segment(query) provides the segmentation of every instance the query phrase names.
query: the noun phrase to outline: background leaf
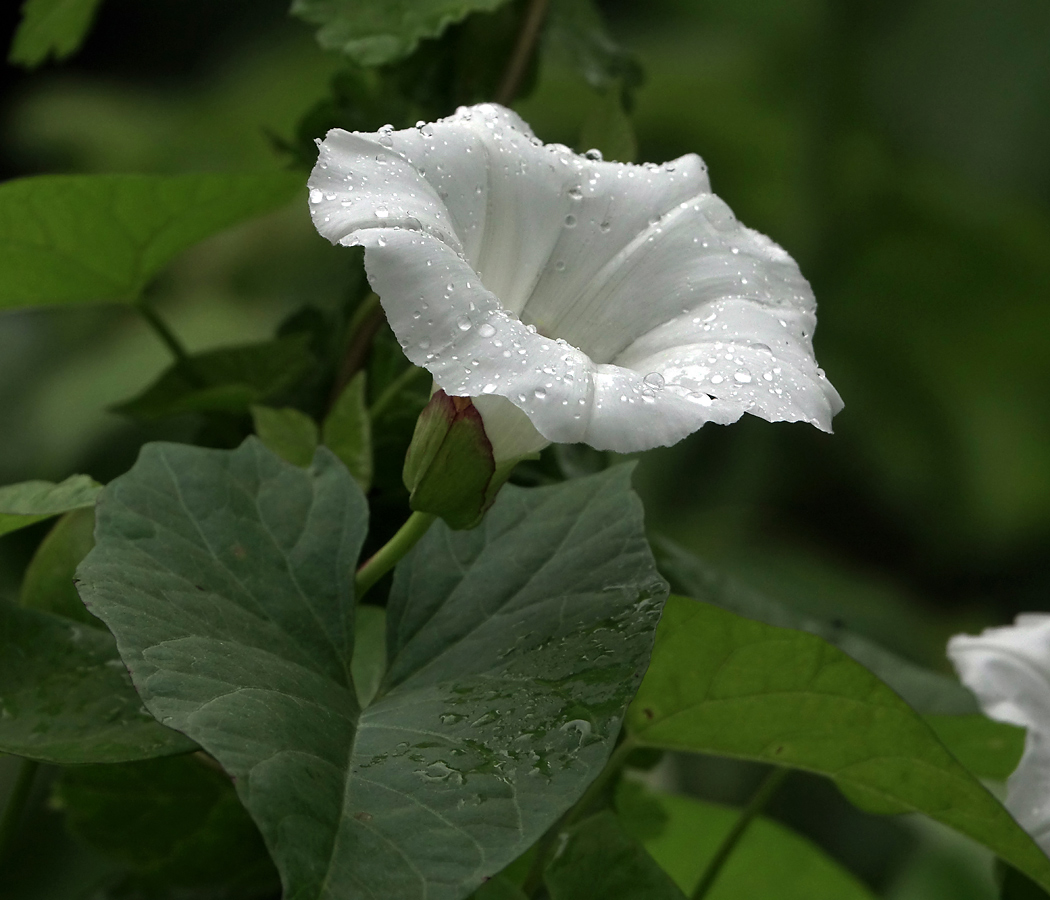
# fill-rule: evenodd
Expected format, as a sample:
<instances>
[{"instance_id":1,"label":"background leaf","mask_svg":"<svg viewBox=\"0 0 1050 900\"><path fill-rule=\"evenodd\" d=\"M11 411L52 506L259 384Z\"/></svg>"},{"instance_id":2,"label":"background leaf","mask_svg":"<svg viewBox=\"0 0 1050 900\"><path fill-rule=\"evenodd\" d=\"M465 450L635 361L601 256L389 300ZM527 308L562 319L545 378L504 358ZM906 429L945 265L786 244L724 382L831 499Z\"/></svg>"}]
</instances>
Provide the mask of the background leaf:
<instances>
[{"instance_id":1,"label":"background leaf","mask_svg":"<svg viewBox=\"0 0 1050 900\"><path fill-rule=\"evenodd\" d=\"M222 348L190 356L190 372L183 363L174 363L148 388L138 396L115 407L114 411L139 419L150 420L189 413L208 412L242 413L248 411L252 405L281 395L307 373L314 364L307 334L297 333L258 344Z\"/></svg>"},{"instance_id":2,"label":"background leaf","mask_svg":"<svg viewBox=\"0 0 1050 900\"><path fill-rule=\"evenodd\" d=\"M352 570L367 525L364 498L344 467L323 447L308 471L289 466L251 437L237 451L212 451L177 445L148 444L132 471L112 482L99 503L98 545L79 570L82 592L115 633L144 700L156 716L194 737L236 778L238 792L264 834L290 894L296 897L398 895L426 890L434 898L461 896L522 853L577 798L606 761L625 707L646 662L664 587L655 572L626 468L544 490L506 489L480 529L456 535L437 524L398 567L387 613L390 666L375 701L361 712L350 677Z\"/></svg>"},{"instance_id":3,"label":"background leaf","mask_svg":"<svg viewBox=\"0 0 1050 900\"><path fill-rule=\"evenodd\" d=\"M51 57L57 60L64 59L76 52L87 35L101 0L24 0L22 7L22 19L14 36L8 58L9 63L35 68Z\"/></svg>"},{"instance_id":4,"label":"background leaf","mask_svg":"<svg viewBox=\"0 0 1050 900\"><path fill-rule=\"evenodd\" d=\"M294 408L284 408L278 409L254 404L250 409L256 433L264 445L288 462L301 467L306 467L310 465L319 442L319 434L317 426L313 419L304 413Z\"/></svg>"},{"instance_id":5,"label":"background leaf","mask_svg":"<svg viewBox=\"0 0 1050 900\"><path fill-rule=\"evenodd\" d=\"M718 607L676 596L665 608L650 669L628 714L628 728L643 745L758 760L828 775L852 802L870 811L885 813L920 812L979 841L1044 885L1050 885L1050 861L991 794L947 751L921 717L870 672L818 637L745 619Z\"/></svg>"},{"instance_id":6,"label":"background leaf","mask_svg":"<svg viewBox=\"0 0 1050 900\"><path fill-rule=\"evenodd\" d=\"M324 443L346 466L365 493L370 489L373 474L372 423L367 404L365 372L359 372L350 381L339 395L323 423L322 438Z\"/></svg>"},{"instance_id":7,"label":"background leaf","mask_svg":"<svg viewBox=\"0 0 1050 900\"><path fill-rule=\"evenodd\" d=\"M637 840L625 831L613 812L605 811L583 821L559 836L560 843L557 854L545 872L544 879L552 900L586 900L597 897L613 900L686 900L683 892Z\"/></svg>"},{"instance_id":8,"label":"background leaf","mask_svg":"<svg viewBox=\"0 0 1050 900\"><path fill-rule=\"evenodd\" d=\"M866 638L834 622L826 622L803 614L776 599L745 585L665 538L654 540L661 571L671 583L673 589L699 600L716 605L742 616L776 626L795 629L815 634L837 647L878 676L918 711L932 715L971 715L980 713L975 696L954 678L916 665Z\"/></svg>"},{"instance_id":9,"label":"background leaf","mask_svg":"<svg viewBox=\"0 0 1050 900\"><path fill-rule=\"evenodd\" d=\"M0 751L42 761L63 764L123 762L190 751L197 747L192 740L159 724L143 707L108 632L36 610L25 609L0 601Z\"/></svg>"},{"instance_id":10,"label":"background leaf","mask_svg":"<svg viewBox=\"0 0 1050 900\"><path fill-rule=\"evenodd\" d=\"M279 879L257 829L239 801L229 779L197 754L119 765L65 768L55 787L55 803L65 811L68 827L77 838L102 854L128 866L132 872L108 894L115 897L148 897L153 900L191 896L225 900L273 895L279 890Z\"/></svg>"},{"instance_id":11,"label":"background leaf","mask_svg":"<svg viewBox=\"0 0 1050 900\"><path fill-rule=\"evenodd\" d=\"M94 513L92 509L81 509L65 514L56 524L40 544L24 574L19 601L22 606L52 613L98 628L104 628L101 622L87 611L79 597L74 583L75 569L94 545Z\"/></svg>"},{"instance_id":12,"label":"background leaf","mask_svg":"<svg viewBox=\"0 0 1050 900\"><path fill-rule=\"evenodd\" d=\"M472 12L496 10L509 0L294 0L291 10L292 14L320 27L316 35L322 47L341 51L360 65L375 66L391 62L409 55L415 50L421 39L439 36L450 24L461 20Z\"/></svg>"},{"instance_id":13,"label":"background leaf","mask_svg":"<svg viewBox=\"0 0 1050 900\"><path fill-rule=\"evenodd\" d=\"M153 277L174 258L194 244L237 223L285 205L305 188L299 173L275 172L262 174L122 175L43 175L0 182L0 309L60 304L134 302Z\"/></svg>"},{"instance_id":14,"label":"background leaf","mask_svg":"<svg viewBox=\"0 0 1050 900\"><path fill-rule=\"evenodd\" d=\"M707 900L873 900L875 895L859 880L804 837L762 815L752 822L707 895ZM626 829L644 843L645 848L682 890L691 895L707 865L738 818L741 811L716 804L662 792L649 792L636 783L624 782L618 792L616 805ZM645 827L646 820L652 822L652 814L644 807L654 805L661 819L655 829Z\"/></svg>"},{"instance_id":15,"label":"background leaf","mask_svg":"<svg viewBox=\"0 0 1050 900\"><path fill-rule=\"evenodd\" d=\"M28 526L54 515L92 506L101 490L101 486L86 475L75 475L58 484L40 481L31 481L0 487L0 535Z\"/></svg>"},{"instance_id":16,"label":"background leaf","mask_svg":"<svg viewBox=\"0 0 1050 900\"><path fill-rule=\"evenodd\" d=\"M1017 767L1023 754L1025 743L1025 728L989 719L981 715L964 716L926 716L925 720L940 740L962 764L978 777L1004 781Z\"/></svg>"}]
</instances>

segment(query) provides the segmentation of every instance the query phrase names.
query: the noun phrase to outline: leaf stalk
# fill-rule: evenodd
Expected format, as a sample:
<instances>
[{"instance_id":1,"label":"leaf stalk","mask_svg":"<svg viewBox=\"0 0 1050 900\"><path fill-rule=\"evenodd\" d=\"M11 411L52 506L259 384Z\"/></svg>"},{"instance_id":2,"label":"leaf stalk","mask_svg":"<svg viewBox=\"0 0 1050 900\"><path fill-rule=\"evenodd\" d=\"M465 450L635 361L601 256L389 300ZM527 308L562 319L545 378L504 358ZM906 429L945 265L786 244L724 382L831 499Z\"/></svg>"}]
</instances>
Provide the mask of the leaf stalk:
<instances>
[{"instance_id":1,"label":"leaf stalk","mask_svg":"<svg viewBox=\"0 0 1050 900\"><path fill-rule=\"evenodd\" d=\"M724 866L753 821L780 787L790 770L776 766L767 774L755 793L717 849L714 855L708 864L691 896L691 900L702 900L707 896L720 874Z\"/></svg>"},{"instance_id":2,"label":"leaf stalk","mask_svg":"<svg viewBox=\"0 0 1050 900\"><path fill-rule=\"evenodd\" d=\"M435 519L434 515L417 511L413 513L387 543L358 569L355 579L355 598L359 602L366 592L404 557L427 531Z\"/></svg>"}]
</instances>

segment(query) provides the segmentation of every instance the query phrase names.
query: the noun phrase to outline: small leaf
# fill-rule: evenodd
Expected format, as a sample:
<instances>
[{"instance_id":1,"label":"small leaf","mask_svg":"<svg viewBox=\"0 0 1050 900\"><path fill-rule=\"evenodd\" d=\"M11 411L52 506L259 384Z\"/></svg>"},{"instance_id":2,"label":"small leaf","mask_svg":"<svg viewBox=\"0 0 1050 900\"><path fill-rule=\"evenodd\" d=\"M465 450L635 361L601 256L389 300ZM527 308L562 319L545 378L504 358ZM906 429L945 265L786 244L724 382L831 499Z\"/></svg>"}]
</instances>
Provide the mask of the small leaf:
<instances>
[{"instance_id":1,"label":"small leaf","mask_svg":"<svg viewBox=\"0 0 1050 900\"><path fill-rule=\"evenodd\" d=\"M818 637L745 619L709 604L674 596L666 607L649 670L627 717L628 728L643 745L763 761L828 775L855 804L868 811L886 813L920 812L982 843L1045 885L1050 885L1050 861L989 792L945 748L922 718L872 673Z\"/></svg>"},{"instance_id":2,"label":"small leaf","mask_svg":"<svg viewBox=\"0 0 1050 900\"><path fill-rule=\"evenodd\" d=\"M372 435L372 424L367 405L366 390L366 374L360 371L347 385L340 394L323 424L323 442L347 467L365 493L371 485L373 470Z\"/></svg>"},{"instance_id":3,"label":"small leaf","mask_svg":"<svg viewBox=\"0 0 1050 900\"><path fill-rule=\"evenodd\" d=\"M24 0L21 11L22 19L14 36L8 58L9 63L34 69L50 57L56 60L65 59L77 51L88 33L101 0Z\"/></svg>"},{"instance_id":4,"label":"small leaf","mask_svg":"<svg viewBox=\"0 0 1050 900\"><path fill-rule=\"evenodd\" d=\"M143 707L109 632L39 611L21 608L0 601L0 751L46 762L65 764L123 762L195 750L195 744L184 736L161 726Z\"/></svg>"},{"instance_id":5,"label":"small leaf","mask_svg":"<svg viewBox=\"0 0 1050 900\"><path fill-rule=\"evenodd\" d=\"M834 623L817 620L800 614L784 603L739 582L668 540L662 537L654 542L661 572L671 582L673 590L766 624L809 632L836 646L879 677L915 709L925 714L946 716L980 714L980 709L973 694L955 679L912 663L868 639Z\"/></svg>"},{"instance_id":6,"label":"small leaf","mask_svg":"<svg viewBox=\"0 0 1050 900\"><path fill-rule=\"evenodd\" d=\"M139 419L150 420L190 413L214 412L245 413L251 406L279 395L297 382L315 363L308 347L309 338L301 333L262 343L216 349L190 357L190 372L183 363L174 363L148 388L136 398L114 407L114 411Z\"/></svg>"},{"instance_id":7,"label":"small leaf","mask_svg":"<svg viewBox=\"0 0 1050 900\"><path fill-rule=\"evenodd\" d=\"M45 175L10 180L0 184L0 309L62 304L134 302L153 277L180 253L201 240L242 221L284 205L305 188L299 174L276 172L252 175L214 174L170 175Z\"/></svg>"},{"instance_id":8,"label":"small leaf","mask_svg":"<svg viewBox=\"0 0 1050 900\"><path fill-rule=\"evenodd\" d=\"M501 875L496 875L486 882L471 895L471 900L528 900L528 896L524 892L521 887Z\"/></svg>"},{"instance_id":9,"label":"small leaf","mask_svg":"<svg viewBox=\"0 0 1050 900\"><path fill-rule=\"evenodd\" d=\"M771 819L760 816L752 821L711 888L706 900L874 900L875 895L854 876L807 839ZM739 819L740 810L681 796L649 791L632 782L623 782L617 795L616 805L626 830L642 841L646 849L682 890L691 895L720 844ZM654 803L662 814L661 826L655 833L638 828L638 809L645 818L652 818L647 807Z\"/></svg>"},{"instance_id":10,"label":"small leaf","mask_svg":"<svg viewBox=\"0 0 1050 900\"><path fill-rule=\"evenodd\" d=\"M621 467L592 478L535 490L507 488L478 530L454 534L438 522L397 568L387 610L388 671L375 698L362 712L351 677L353 567L367 528L365 499L343 465L323 446L309 471L290 466L251 437L236 452L176 445L147 444L134 467L109 485L98 506L98 544L80 568L81 590L115 633L146 704L158 717L197 739L236 779L237 792L259 826L282 874L287 895L302 900L388 896L462 897L523 853L576 800L606 762L628 701L645 666L663 592L645 539L640 502L629 491L629 470Z\"/></svg>"},{"instance_id":11,"label":"small leaf","mask_svg":"<svg viewBox=\"0 0 1050 900\"><path fill-rule=\"evenodd\" d=\"M62 516L40 544L26 570L19 600L22 606L52 613L98 628L104 628L101 622L86 610L75 588L74 579L76 568L93 546L94 514L92 509L80 509Z\"/></svg>"},{"instance_id":12,"label":"small leaf","mask_svg":"<svg viewBox=\"0 0 1050 900\"><path fill-rule=\"evenodd\" d=\"M316 37L323 48L341 51L362 66L378 66L411 55L422 39L436 37L452 24L475 12L496 10L509 0L294 0L290 13L312 24L320 26Z\"/></svg>"},{"instance_id":13,"label":"small leaf","mask_svg":"<svg viewBox=\"0 0 1050 900\"><path fill-rule=\"evenodd\" d=\"M317 425L311 417L294 408L277 409L253 404L250 409L256 434L265 445L283 459L293 464L304 468L310 465L319 442L319 435Z\"/></svg>"},{"instance_id":14,"label":"small leaf","mask_svg":"<svg viewBox=\"0 0 1050 900\"><path fill-rule=\"evenodd\" d=\"M383 608L361 603L355 608L355 639L351 670L359 704L363 708L372 702L379 688L386 671L386 612Z\"/></svg>"},{"instance_id":15,"label":"small leaf","mask_svg":"<svg viewBox=\"0 0 1050 900\"><path fill-rule=\"evenodd\" d=\"M962 764L978 777L1004 781L1018 766L1025 747L1025 729L1020 727L992 720L980 715L962 716L925 716L926 721L940 740Z\"/></svg>"},{"instance_id":16,"label":"small leaf","mask_svg":"<svg viewBox=\"0 0 1050 900\"><path fill-rule=\"evenodd\" d=\"M56 786L55 801L65 811L67 826L84 844L131 867L132 873L116 891L118 896L185 897L190 889L204 890L208 898L230 900L275 894L279 888L278 877L259 833L240 802L229 779L194 755L118 765L70 767L63 769Z\"/></svg>"},{"instance_id":17,"label":"small leaf","mask_svg":"<svg viewBox=\"0 0 1050 900\"><path fill-rule=\"evenodd\" d=\"M587 900L598 897L608 900L686 900L683 892L649 854L639 842L625 831L614 813L606 811L591 817L559 836L562 843L558 854L546 870L544 878L552 900Z\"/></svg>"},{"instance_id":18,"label":"small leaf","mask_svg":"<svg viewBox=\"0 0 1050 900\"><path fill-rule=\"evenodd\" d=\"M102 486L87 476L75 475L58 484L41 481L30 481L0 487L0 535L25 527L53 516L77 509L93 506Z\"/></svg>"}]
</instances>

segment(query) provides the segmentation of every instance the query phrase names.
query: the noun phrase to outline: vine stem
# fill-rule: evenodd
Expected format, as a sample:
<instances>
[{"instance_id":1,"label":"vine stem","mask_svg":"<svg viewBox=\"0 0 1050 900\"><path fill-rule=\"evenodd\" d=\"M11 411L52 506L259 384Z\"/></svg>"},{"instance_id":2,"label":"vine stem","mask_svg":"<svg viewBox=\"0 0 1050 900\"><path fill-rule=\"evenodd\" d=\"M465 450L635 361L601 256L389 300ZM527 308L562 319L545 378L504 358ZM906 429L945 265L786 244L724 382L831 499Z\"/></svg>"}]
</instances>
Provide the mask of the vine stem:
<instances>
[{"instance_id":1,"label":"vine stem","mask_svg":"<svg viewBox=\"0 0 1050 900\"><path fill-rule=\"evenodd\" d=\"M15 838L17 830L29 799L37 772L40 764L34 760L22 759L14 785L0 822L0 862L6 857Z\"/></svg>"},{"instance_id":2,"label":"vine stem","mask_svg":"<svg viewBox=\"0 0 1050 900\"><path fill-rule=\"evenodd\" d=\"M560 833L577 822L592 809L612 780L622 769L628 756L640 746L632 737L626 736L622 742L615 748L605 766L579 799L544 836L539 843L529 871L522 886L523 893L530 897L536 893L541 885L549 854Z\"/></svg>"},{"instance_id":3,"label":"vine stem","mask_svg":"<svg viewBox=\"0 0 1050 900\"><path fill-rule=\"evenodd\" d=\"M358 569L355 579L355 596L358 602L369 589L399 561L403 558L426 532L435 519L435 515L415 511L387 543Z\"/></svg>"},{"instance_id":4,"label":"vine stem","mask_svg":"<svg viewBox=\"0 0 1050 900\"><path fill-rule=\"evenodd\" d=\"M725 864L753 821L777 791L789 773L788 769L778 767L773 769L767 774L748 804L742 811L731 829L721 843L704 871L698 884L691 896L691 900L704 900L718 878Z\"/></svg>"},{"instance_id":5,"label":"vine stem","mask_svg":"<svg viewBox=\"0 0 1050 900\"><path fill-rule=\"evenodd\" d=\"M531 0L520 31L516 45L496 95L496 102L508 107L517 94L534 51L549 5L549 0Z\"/></svg>"},{"instance_id":6,"label":"vine stem","mask_svg":"<svg viewBox=\"0 0 1050 900\"><path fill-rule=\"evenodd\" d=\"M151 305L144 299L136 303L135 307L180 364L188 367L190 363L190 357L188 352L177 336Z\"/></svg>"}]
</instances>

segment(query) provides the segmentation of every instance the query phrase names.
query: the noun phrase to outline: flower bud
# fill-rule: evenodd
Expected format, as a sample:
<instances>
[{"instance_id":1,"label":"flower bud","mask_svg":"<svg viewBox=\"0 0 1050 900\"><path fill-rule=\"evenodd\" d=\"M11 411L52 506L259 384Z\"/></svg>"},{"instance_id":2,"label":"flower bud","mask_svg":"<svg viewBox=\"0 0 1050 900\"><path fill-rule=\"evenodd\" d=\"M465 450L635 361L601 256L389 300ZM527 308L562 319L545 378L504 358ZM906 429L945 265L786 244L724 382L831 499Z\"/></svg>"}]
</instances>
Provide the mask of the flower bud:
<instances>
[{"instance_id":1,"label":"flower bud","mask_svg":"<svg viewBox=\"0 0 1050 900\"><path fill-rule=\"evenodd\" d=\"M518 455L507 459L497 459L481 414L469 397L451 397L439 389L433 395L419 417L404 464L403 480L410 493L410 504L413 510L439 515L452 529L468 529L478 524L517 462L529 454Z\"/></svg>"}]
</instances>

